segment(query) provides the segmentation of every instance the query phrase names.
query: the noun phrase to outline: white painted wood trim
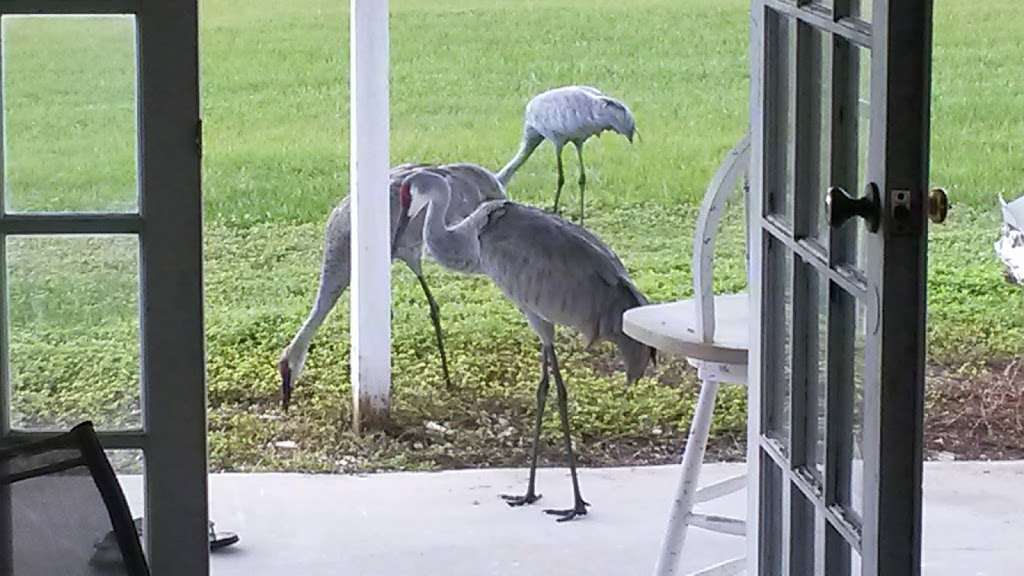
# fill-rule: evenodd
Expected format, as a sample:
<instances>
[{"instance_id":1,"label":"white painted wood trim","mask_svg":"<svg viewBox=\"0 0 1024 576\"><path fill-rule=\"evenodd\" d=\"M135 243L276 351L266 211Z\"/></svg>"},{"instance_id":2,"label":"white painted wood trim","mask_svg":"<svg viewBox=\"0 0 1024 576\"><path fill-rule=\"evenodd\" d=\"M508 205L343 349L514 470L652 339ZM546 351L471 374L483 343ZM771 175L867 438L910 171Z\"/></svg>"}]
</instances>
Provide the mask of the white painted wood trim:
<instances>
[{"instance_id":1,"label":"white painted wood trim","mask_svg":"<svg viewBox=\"0 0 1024 576\"><path fill-rule=\"evenodd\" d=\"M748 133L731 149L708 185L696 223L692 260L694 300L697 335L703 342L713 342L715 333L715 307L713 285L714 249L720 223L725 207L735 188L739 177L747 172L750 150L750 137Z\"/></svg>"},{"instance_id":2,"label":"white painted wood trim","mask_svg":"<svg viewBox=\"0 0 1024 576\"><path fill-rule=\"evenodd\" d=\"M742 520L729 517L714 515L693 513L690 517L688 521L691 526L701 528L713 532L737 536L745 536L746 530L746 523Z\"/></svg>"},{"instance_id":3,"label":"white painted wood trim","mask_svg":"<svg viewBox=\"0 0 1024 576\"><path fill-rule=\"evenodd\" d=\"M623 330L627 335L664 353L680 357L738 365L747 364L748 336L748 297L742 293L715 296L718 326L714 341L704 343L697 335L695 308L693 300L689 300L636 307L625 312L623 316Z\"/></svg>"},{"instance_id":4,"label":"white painted wood trim","mask_svg":"<svg viewBox=\"0 0 1024 576\"><path fill-rule=\"evenodd\" d=\"M353 425L357 431L364 426L372 427L386 419L390 408L391 284L390 211L389 184L389 4L387 0L352 0L350 17L351 159L350 167L352 212L351 351L351 376L353 396Z\"/></svg>"},{"instance_id":5,"label":"white painted wood trim","mask_svg":"<svg viewBox=\"0 0 1024 576\"><path fill-rule=\"evenodd\" d=\"M761 339L762 319L762 277L763 237L760 223L763 212L764 146L765 44L765 8L763 0L752 0L750 34L750 128L751 148L748 176L749 180L747 224L749 261L748 265L749 321L748 384L748 399L747 466L748 478L747 501L747 574L760 575L760 473L762 456L760 437L762 343Z\"/></svg>"},{"instance_id":6,"label":"white painted wood trim","mask_svg":"<svg viewBox=\"0 0 1024 576\"><path fill-rule=\"evenodd\" d=\"M198 8L196 0L154 0L140 5L138 14L139 198L144 225L140 238L141 264L142 411L145 430L145 534L149 564L153 576L180 574L204 576L209 572L207 525L207 437L202 265L202 219L199 85Z\"/></svg>"},{"instance_id":7,"label":"white painted wood trim","mask_svg":"<svg viewBox=\"0 0 1024 576\"><path fill-rule=\"evenodd\" d=\"M698 370L698 377L702 380L707 380L711 379L723 383L746 385L748 381L748 373L749 367L745 364L734 364L696 360L690 359L687 362Z\"/></svg>"},{"instance_id":8,"label":"white painted wood trim","mask_svg":"<svg viewBox=\"0 0 1024 576\"><path fill-rule=\"evenodd\" d=\"M702 383L697 405L695 409L682 461L680 477L670 509L668 524L654 572L654 576L673 576L679 573L679 561L683 551L695 501L707 440L709 434L719 383L715 381L706 381Z\"/></svg>"},{"instance_id":9,"label":"white painted wood trim","mask_svg":"<svg viewBox=\"0 0 1024 576\"><path fill-rule=\"evenodd\" d=\"M746 488L747 484L747 474L741 474L706 486L698 490L695 499L695 503L702 503L717 499L736 492Z\"/></svg>"},{"instance_id":10,"label":"white painted wood trim","mask_svg":"<svg viewBox=\"0 0 1024 576\"><path fill-rule=\"evenodd\" d=\"M741 557L725 561L691 574L688 576L731 576L742 573L746 566L746 558Z\"/></svg>"}]
</instances>

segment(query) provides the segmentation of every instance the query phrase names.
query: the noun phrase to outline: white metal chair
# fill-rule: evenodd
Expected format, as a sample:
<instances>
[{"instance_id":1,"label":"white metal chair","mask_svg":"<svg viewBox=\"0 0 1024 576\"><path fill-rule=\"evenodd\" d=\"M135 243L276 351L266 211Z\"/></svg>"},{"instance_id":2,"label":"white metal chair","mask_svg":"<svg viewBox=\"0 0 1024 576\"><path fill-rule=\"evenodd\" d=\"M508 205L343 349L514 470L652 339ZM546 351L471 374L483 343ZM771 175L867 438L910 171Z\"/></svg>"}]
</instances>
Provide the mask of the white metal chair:
<instances>
[{"instance_id":1,"label":"white metal chair","mask_svg":"<svg viewBox=\"0 0 1024 576\"><path fill-rule=\"evenodd\" d=\"M746 524L744 520L694 512L694 506L742 490L747 484L746 473L698 489L698 482L717 394L721 383L746 384L748 351L748 298L746 294L713 295L713 261L715 241L724 209L741 176L746 174L749 162L750 146L749 136L745 136L729 153L707 188L697 221L693 249L694 299L635 308L625 313L623 320L624 331L632 337L665 353L686 358L697 370L702 383L682 461L680 481L673 500L668 525L654 574L658 576L676 575L689 526L742 537L746 535ZM726 576L741 573L745 567L745 557L738 557L695 572L691 576Z\"/></svg>"}]
</instances>

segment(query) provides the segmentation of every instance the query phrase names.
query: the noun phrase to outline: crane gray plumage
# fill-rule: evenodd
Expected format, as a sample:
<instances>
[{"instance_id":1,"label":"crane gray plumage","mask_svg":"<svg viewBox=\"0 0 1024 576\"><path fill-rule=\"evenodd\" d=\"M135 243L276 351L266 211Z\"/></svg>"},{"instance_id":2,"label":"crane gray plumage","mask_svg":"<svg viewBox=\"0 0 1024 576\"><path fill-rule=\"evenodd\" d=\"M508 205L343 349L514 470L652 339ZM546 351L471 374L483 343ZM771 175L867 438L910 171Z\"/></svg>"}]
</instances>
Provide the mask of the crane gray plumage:
<instances>
[{"instance_id":1,"label":"crane gray plumage","mask_svg":"<svg viewBox=\"0 0 1024 576\"><path fill-rule=\"evenodd\" d=\"M576 148L579 165L580 223L583 222L586 179L583 157L583 147L586 140L605 131L612 131L623 135L632 143L636 131L634 118L629 108L621 101L606 95L596 88L588 86L566 86L541 93L529 101L525 110L522 140L515 156L496 175L504 187L508 185L515 173L545 139L554 145L556 157L557 180L553 211L557 213L560 196L564 181L562 150L567 143L572 142Z\"/></svg>"},{"instance_id":2,"label":"crane gray plumage","mask_svg":"<svg viewBox=\"0 0 1024 576\"><path fill-rule=\"evenodd\" d=\"M392 260L402 260L416 276L428 301L445 380L451 386L439 315L439 308L430 290L422 271L423 225L426 215L411 220L403 218L399 195L401 184L410 175L421 171L436 174L447 179L453 190L453 200L447 215L448 220L453 223L461 221L485 201L505 198L504 190L493 174L481 167L471 164L453 164L437 166L425 164L402 164L390 170L390 191L392 246ZM349 197L345 197L331 213L326 227L319 285L313 307L303 324L281 355L279 369L282 381L282 402L287 407L293 385L297 382L304 365L312 339L350 282L351 230Z\"/></svg>"},{"instance_id":3,"label":"crane gray plumage","mask_svg":"<svg viewBox=\"0 0 1024 576\"><path fill-rule=\"evenodd\" d=\"M530 478L525 496L505 496L510 505L530 504L541 497L534 490L541 420L547 395L549 371L554 374L558 395L558 405L573 484L575 503L573 509L548 511L565 520L586 514L586 504L580 494L568 423L567 396L554 348L555 325L571 326L581 333L587 345L603 339L615 342L624 357L628 383L641 377L650 361L654 360L654 350L625 335L622 330L622 313L629 309L646 304L646 300L632 282L619 258L594 235L585 229L541 210L505 200L487 201L454 227L438 216L447 212L451 189L445 180L429 173L417 173L408 178L402 190L403 209L414 219L425 210L424 238L427 253L445 267L461 272L487 275L522 312L542 343L542 375L537 394L537 410Z\"/></svg>"}]
</instances>

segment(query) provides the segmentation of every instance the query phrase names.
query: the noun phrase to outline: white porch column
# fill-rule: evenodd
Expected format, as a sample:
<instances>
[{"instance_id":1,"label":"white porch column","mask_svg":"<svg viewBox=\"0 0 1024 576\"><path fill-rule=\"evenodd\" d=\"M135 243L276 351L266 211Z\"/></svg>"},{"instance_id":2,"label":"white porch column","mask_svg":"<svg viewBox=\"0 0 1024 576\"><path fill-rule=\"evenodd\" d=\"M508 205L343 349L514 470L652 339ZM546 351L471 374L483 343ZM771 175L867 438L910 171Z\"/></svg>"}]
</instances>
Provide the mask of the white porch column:
<instances>
[{"instance_id":1,"label":"white porch column","mask_svg":"<svg viewBox=\"0 0 1024 576\"><path fill-rule=\"evenodd\" d=\"M352 0L350 18L350 83L352 236L351 319L351 372L355 430L375 427L387 419L390 403L390 316L391 308L390 259L389 136L389 12L387 0Z\"/></svg>"}]
</instances>

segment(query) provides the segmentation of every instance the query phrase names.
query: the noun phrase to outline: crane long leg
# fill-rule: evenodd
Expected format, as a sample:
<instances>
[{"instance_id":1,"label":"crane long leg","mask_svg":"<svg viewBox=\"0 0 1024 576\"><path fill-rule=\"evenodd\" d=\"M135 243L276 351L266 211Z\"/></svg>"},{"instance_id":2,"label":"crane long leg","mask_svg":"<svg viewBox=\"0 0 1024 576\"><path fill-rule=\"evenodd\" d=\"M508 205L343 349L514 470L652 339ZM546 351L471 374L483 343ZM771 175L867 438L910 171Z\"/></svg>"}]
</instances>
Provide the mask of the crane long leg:
<instances>
[{"instance_id":1,"label":"crane long leg","mask_svg":"<svg viewBox=\"0 0 1024 576\"><path fill-rule=\"evenodd\" d=\"M424 277L420 274L416 274L420 284L429 303L430 315L433 324L441 360L442 370L446 385L448 389L452 389L452 384L449 371L446 352L444 347L443 334L440 319L439 307Z\"/></svg>"},{"instance_id":2,"label":"crane long leg","mask_svg":"<svg viewBox=\"0 0 1024 576\"><path fill-rule=\"evenodd\" d=\"M561 376L553 345L550 351L551 365L556 384L557 392L558 406L572 482L574 495L574 508L563 510L550 509L544 511L548 514L559 516L557 522L563 522L571 520L577 517L586 515L588 503L583 500L580 491L575 458L572 448L572 443L568 416L567 391Z\"/></svg>"},{"instance_id":3,"label":"crane long leg","mask_svg":"<svg viewBox=\"0 0 1024 576\"><path fill-rule=\"evenodd\" d=\"M562 159L562 146L555 146L556 156L557 178L556 191L552 213L558 214L558 209L561 192L564 184L564 175Z\"/></svg>"},{"instance_id":4,"label":"crane long leg","mask_svg":"<svg viewBox=\"0 0 1024 576\"><path fill-rule=\"evenodd\" d=\"M549 389L549 352L547 346L542 345L542 376L537 388L535 424L530 473L526 494L522 496L514 495L500 495L510 506L520 506L533 503L540 499L541 495L536 493L535 488L536 471L539 451L541 430L544 410Z\"/></svg>"},{"instance_id":5,"label":"crane long leg","mask_svg":"<svg viewBox=\"0 0 1024 576\"><path fill-rule=\"evenodd\" d=\"M579 185L580 193L579 197L580 211L579 224L583 227L584 219L584 199L586 183L586 176L582 152L583 143L575 143L579 164Z\"/></svg>"}]
</instances>

